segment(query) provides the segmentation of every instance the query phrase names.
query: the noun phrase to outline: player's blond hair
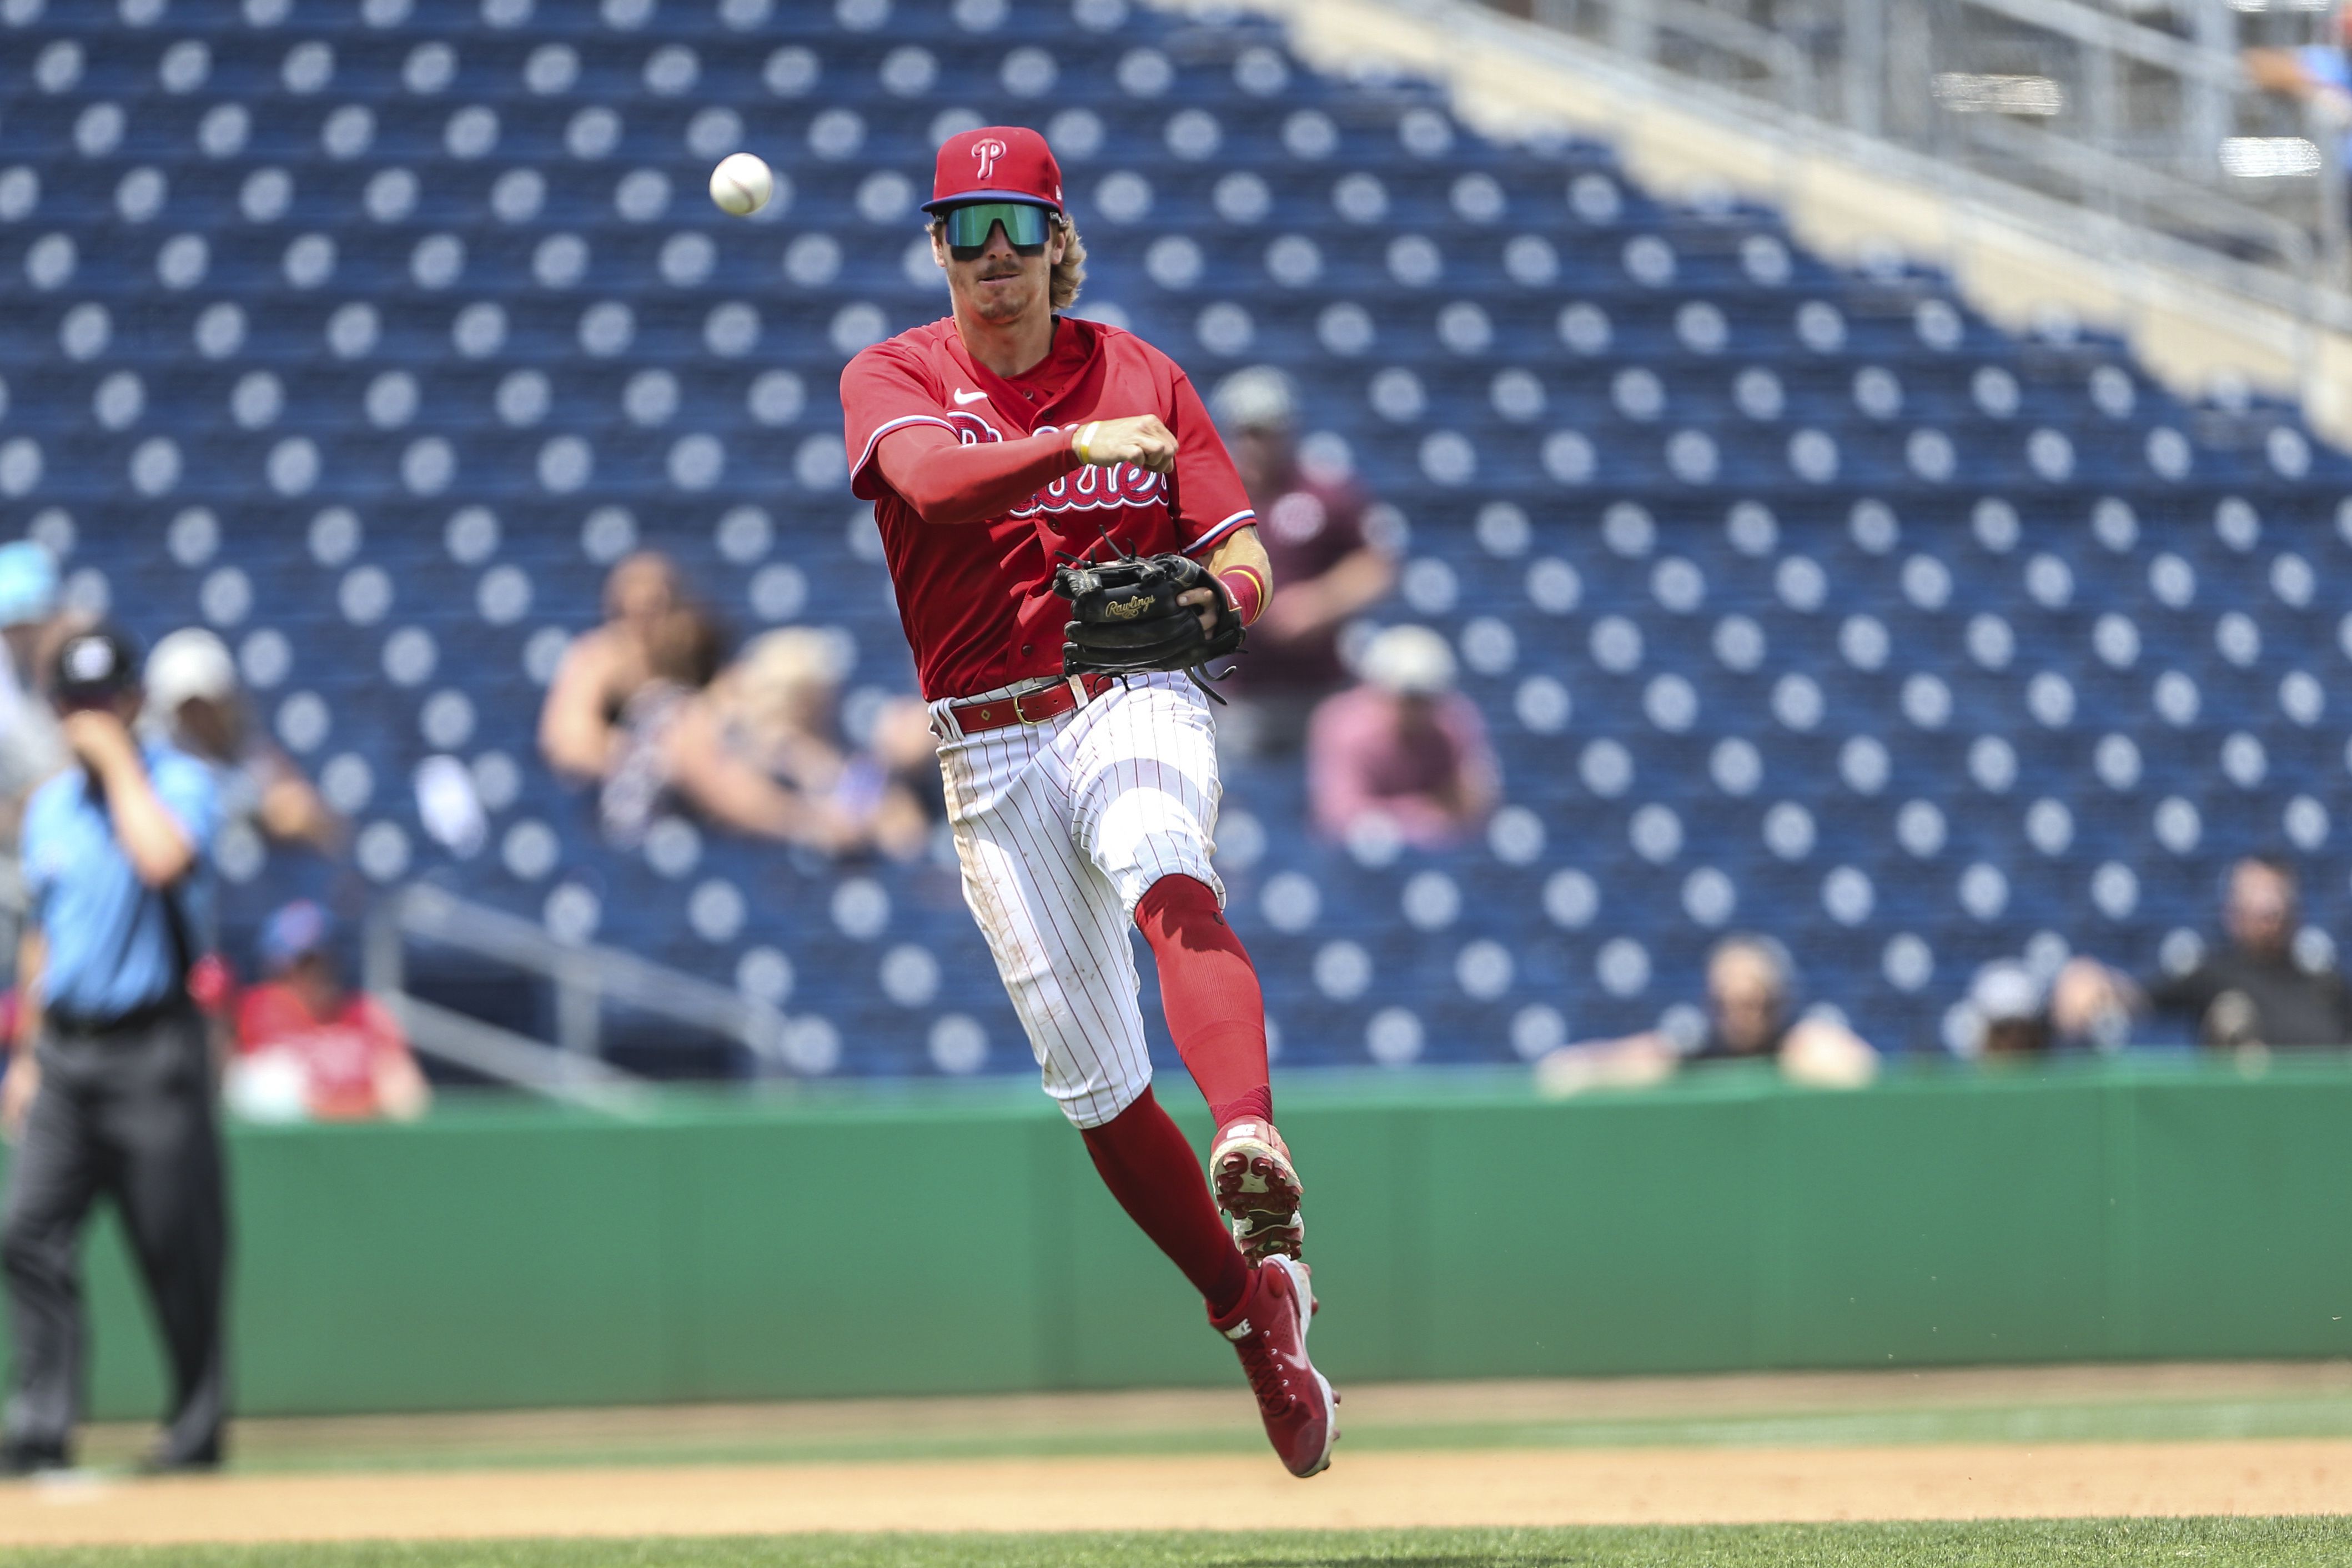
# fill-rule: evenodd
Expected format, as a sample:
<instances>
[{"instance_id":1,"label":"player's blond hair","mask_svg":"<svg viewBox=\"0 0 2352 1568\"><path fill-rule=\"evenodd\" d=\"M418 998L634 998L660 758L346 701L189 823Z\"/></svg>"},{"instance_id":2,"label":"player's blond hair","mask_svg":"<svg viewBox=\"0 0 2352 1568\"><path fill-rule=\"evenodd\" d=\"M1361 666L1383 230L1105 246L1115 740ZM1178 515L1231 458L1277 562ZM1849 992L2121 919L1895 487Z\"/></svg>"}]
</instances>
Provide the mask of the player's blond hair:
<instances>
[{"instance_id":1,"label":"player's blond hair","mask_svg":"<svg viewBox=\"0 0 2352 1568\"><path fill-rule=\"evenodd\" d=\"M1076 301L1085 280L1087 250L1074 221L1066 215L1055 215L1050 219L1060 227L1065 243L1064 258L1051 267L1049 284L1049 303L1055 310L1066 310ZM935 239L944 233L944 218L934 217L928 227Z\"/></svg>"},{"instance_id":2,"label":"player's blond hair","mask_svg":"<svg viewBox=\"0 0 2352 1568\"><path fill-rule=\"evenodd\" d=\"M1087 251L1074 221L1066 216L1059 219L1065 241L1064 257L1051 268L1049 296L1051 306L1056 310L1066 310L1076 302L1084 283Z\"/></svg>"}]
</instances>

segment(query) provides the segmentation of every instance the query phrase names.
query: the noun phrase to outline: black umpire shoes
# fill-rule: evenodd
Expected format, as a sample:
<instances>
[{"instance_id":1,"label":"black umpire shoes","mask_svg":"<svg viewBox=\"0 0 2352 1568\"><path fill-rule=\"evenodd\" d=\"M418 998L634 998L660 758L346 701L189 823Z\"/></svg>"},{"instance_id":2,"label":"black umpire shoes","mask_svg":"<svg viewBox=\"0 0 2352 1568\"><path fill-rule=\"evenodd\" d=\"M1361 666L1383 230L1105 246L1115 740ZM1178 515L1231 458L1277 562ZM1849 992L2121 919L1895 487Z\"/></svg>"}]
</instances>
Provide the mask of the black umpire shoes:
<instances>
[{"instance_id":1,"label":"black umpire shoes","mask_svg":"<svg viewBox=\"0 0 2352 1568\"><path fill-rule=\"evenodd\" d=\"M175 1454L160 1447L144 1455L136 1466L137 1473L150 1477L213 1473L221 1469L222 1457L218 1445L213 1445L195 1454Z\"/></svg>"},{"instance_id":2,"label":"black umpire shoes","mask_svg":"<svg viewBox=\"0 0 2352 1568\"><path fill-rule=\"evenodd\" d=\"M23 1477L69 1468L69 1458L64 1446L12 1442L0 1445L0 1477Z\"/></svg>"}]
</instances>

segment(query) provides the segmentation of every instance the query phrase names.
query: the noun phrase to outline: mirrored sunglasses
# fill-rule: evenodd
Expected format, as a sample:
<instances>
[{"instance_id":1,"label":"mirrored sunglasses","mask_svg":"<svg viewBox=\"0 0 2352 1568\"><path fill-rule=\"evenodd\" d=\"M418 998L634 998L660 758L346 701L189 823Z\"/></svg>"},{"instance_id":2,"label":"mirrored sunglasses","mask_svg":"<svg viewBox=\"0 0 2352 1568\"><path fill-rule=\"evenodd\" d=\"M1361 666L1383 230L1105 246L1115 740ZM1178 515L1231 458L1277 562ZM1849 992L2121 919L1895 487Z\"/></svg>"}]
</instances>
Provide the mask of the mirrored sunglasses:
<instances>
[{"instance_id":1,"label":"mirrored sunglasses","mask_svg":"<svg viewBox=\"0 0 2352 1568\"><path fill-rule=\"evenodd\" d=\"M1047 209L1032 204L1013 202L974 203L949 209L943 214L946 241L951 255L960 261L977 259L988 247L992 230L1002 225L1007 240L1016 253L1024 257L1041 254L1045 247L1049 216Z\"/></svg>"}]
</instances>

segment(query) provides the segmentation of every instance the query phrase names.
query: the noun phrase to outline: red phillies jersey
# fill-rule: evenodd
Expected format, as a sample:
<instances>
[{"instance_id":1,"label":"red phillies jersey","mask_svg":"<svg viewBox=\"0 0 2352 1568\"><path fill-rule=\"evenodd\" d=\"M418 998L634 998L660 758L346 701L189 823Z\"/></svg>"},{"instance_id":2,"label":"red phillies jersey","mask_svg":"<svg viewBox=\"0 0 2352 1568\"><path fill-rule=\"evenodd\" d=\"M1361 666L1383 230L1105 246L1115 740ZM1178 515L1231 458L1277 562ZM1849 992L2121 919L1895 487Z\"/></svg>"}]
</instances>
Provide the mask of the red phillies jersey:
<instances>
[{"instance_id":1,"label":"red phillies jersey","mask_svg":"<svg viewBox=\"0 0 2352 1568\"><path fill-rule=\"evenodd\" d=\"M352 994L335 1015L323 1018L314 1016L290 986L270 982L246 991L237 1009L237 1050L243 1055L278 1049L293 1053L306 1071L309 1110L321 1120L372 1118L381 1113L374 1073L381 1059L408 1056L408 1046L389 1013L370 996Z\"/></svg>"},{"instance_id":2,"label":"red phillies jersey","mask_svg":"<svg viewBox=\"0 0 2352 1568\"><path fill-rule=\"evenodd\" d=\"M903 624L927 698L967 696L1035 676L1059 674L1066 604L1050 590L1058 553L1109 555L1105 535L1136 554L1178 551L1200 556L1255 518L1242 483L1196 391L1175 363L1132 333L1063 316L1045 362L1011 381L973 363L949 317L863 350L845 369L840 389L853 492L874 504ZM966 524L929 524L885 481L874 457L887 433L914 424L943 426L965 445L1001 441L1145 413L1157 415L1179 440L1174 507L1166 477L1129 465L1085 467L1056 479L1001 517Z\"/></svg>"}]
</instances>

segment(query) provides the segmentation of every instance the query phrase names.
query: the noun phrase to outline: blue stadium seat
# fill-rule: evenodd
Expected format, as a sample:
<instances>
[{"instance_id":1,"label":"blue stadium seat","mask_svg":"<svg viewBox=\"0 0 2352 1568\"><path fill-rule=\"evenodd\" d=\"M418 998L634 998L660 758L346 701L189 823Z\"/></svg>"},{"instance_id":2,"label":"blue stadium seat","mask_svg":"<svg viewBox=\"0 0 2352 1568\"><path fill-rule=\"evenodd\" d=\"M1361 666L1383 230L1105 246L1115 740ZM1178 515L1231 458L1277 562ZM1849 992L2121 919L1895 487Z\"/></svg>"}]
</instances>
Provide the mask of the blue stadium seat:
<instances>
[{"instance_id":1,"label":"blue stadium seat","mask_svg":"<svg viewBox=\"0 0 2352 1568\"><path fill-rule=\"evenodd\" d=\"M830 387L847 355L942 306L914 213L940 136L989 118L1040 121L1057 141L1095 261L1086 306L1165 345L1201 383L1272 359L1308 388L1318 441L1410 526L1402 594L1378 618L1423 620L1453 638L1504 762L1509 806L1482 840L1440 854L1314 843L1294 772L1244 765L1228 778L1225 874L1289 1063L1493 1061L1652 1022L1696 996L1708 942L1750 925L1788 938L1812 988L1888 1047L1929 1049L1974 966L2045 929L2145 966L2173 931L2202 925L2228 857L2279 844L2307 858L2314 924L2343 921L2346 702L2330 695L2352 640L2324 585L2352 566L2347 464L2273 401L2181 404L2098 332L2007 335L1899 258L1843 271L1801 250L1770 210L1652 196L1599 143L1480 138L1425 83L1318 77L1262 22L1190 22L1112 0L708 0L578 5L369 0L325 39L283 20L284 5L184 0L162 25L80 30L65 6L7 8L0 174L0 508L65 557L73 592L150 634L203 620L236 647L266 721L357 822L356 872L370 885L425 876L579 937L593 934L782 1001L806 1070L886 1076L1030 1070L948 866L834 866L667 822L625 852L600 842L590 805L550 777L528 741L554 648L594 618L604 569L639 543L669 550L739 631L806 618L854 640L857 689L911 684L870 530L845 489ZM465 761L490 819L486 842L461 855L425 834L410 781L430 754ZM709 163L740 146L768 153L784 178L758 220L726 220L700 197ZM227 855L240 930L312 871L247 844Z\"/></svg>"}]
</instances>

